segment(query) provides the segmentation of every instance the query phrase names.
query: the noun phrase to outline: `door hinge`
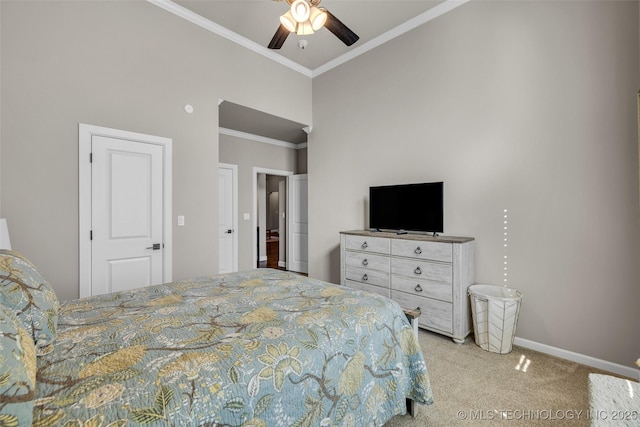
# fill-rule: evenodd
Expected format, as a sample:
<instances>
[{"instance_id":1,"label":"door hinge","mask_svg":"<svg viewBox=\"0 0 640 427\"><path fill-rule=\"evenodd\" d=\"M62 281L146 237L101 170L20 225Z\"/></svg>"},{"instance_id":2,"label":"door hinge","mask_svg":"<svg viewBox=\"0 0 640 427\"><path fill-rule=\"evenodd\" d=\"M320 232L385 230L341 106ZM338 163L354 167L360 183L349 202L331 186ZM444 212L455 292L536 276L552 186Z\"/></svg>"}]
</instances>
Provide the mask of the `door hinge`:
<instances>
[{"instance_id":1,"label":"door hinge","mask_svg":"<svg viewBox=\"0 0 640 427\"><path fill-rule=\"evenodd\" d=\"M90 231L90 240L94 239L93 238L93 233L91 229Z\"/></svg>"},{"instance_id":2,"label":"door hinge","mask_svg":"<svg viewBox=\"0 0 640 427\"><path fill-rule=\"evenodd\" d=\"M91 164L92 162L92 153L89 153L89 160Z\"/></svg>"}]
</instances>

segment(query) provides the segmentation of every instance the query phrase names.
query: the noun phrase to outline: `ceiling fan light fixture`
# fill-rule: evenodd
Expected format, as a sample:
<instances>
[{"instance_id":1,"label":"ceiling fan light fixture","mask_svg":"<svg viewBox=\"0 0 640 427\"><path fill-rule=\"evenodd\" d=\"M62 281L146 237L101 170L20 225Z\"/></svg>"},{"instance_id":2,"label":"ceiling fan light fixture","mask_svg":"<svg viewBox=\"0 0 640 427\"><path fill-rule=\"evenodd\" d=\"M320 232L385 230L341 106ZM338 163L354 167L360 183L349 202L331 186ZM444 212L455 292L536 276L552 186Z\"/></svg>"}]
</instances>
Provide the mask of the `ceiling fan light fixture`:
<instances>
[{"instance_id":1,"label":"ceiling fan light fixture","mask_svg":"<svg viewBox=\"0 0 640 427\"><path fill-rule=\"evenodd\" d=\"M310 21L308 20L303 22L298 23L296 31L297 36L298 35L309 35L314 34L314 30Z\"/></svg>"},{"instance_id":2,"label":"ceiling fan light fixture","mask_svg":"<svg viewBox=\"0 0 640 427\"><path fill-rule=\"evenodd\" d=\"M323 27L326 22L327 18L327 13L323 9L312 6L311 8L309 21L311 22L312 30L316 31Z\"/></svg>"},{"instance_id":3,"label":"ceiling fan light fixture","mask_svg":"<svg viewBox=\"0 0 640 427\"><path fill-rule=\"evenodd\" d=\"M298 23L302 23L308 20L310 16L311 10L309 3L305 0L295 0L291 5L290 11L292 16Z\"/></svg>"},{"instance_id":4,"label":"ceiling fan light fixture","mask_svg":"<svg viewBox=\"0 0 640 427\"><path fill-rule=\"evenodd\" d=\"M324 27L347 46L352 46L360 37L350 29L335 16L324 7L319 7L321 0L285 0L289 7L286 13L280 16L280 24L274 35L268 45L268 49L280 49L285 41L289 34L294 32L300 36L310 35Z\"/></svg>"},{"instance_id":5,"label":"ceiling fan light fixture","mask_svg":"<svg viewBox=\"0 0 640 427\"><path fill-rule=\"evenodd\" d=\"M291 32L295 32L297 24L292 15L290 10L284 14L280 16L280 21L283 26L289 31Z\"/></svg>"}]
</instances>

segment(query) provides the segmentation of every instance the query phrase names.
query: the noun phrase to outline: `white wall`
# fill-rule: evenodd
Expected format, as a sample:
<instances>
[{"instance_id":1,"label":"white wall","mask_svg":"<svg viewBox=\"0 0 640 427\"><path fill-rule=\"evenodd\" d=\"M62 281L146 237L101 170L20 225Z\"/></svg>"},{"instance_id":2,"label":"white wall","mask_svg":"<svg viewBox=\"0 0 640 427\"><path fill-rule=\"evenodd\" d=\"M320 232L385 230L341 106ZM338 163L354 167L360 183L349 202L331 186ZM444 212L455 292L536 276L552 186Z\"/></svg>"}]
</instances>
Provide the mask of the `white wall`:
<instances>
[{"instance_id":1,"label":"white wall","mask_svg":"<svg viewBox=\"0 0 640 427\"><path fill-rule=\"evenodd\" d=\"M174 280L218 273L217 221L218 99L225 99L301 123L311 123L311 84L310 79L143 1L88 2L36 1L32 2L1 2L1 149L0 182L1 216L8 218L13 246L34 262L51 282L61 300L78 297L78 122L173 138L173 213L186 216L186 226L173 228ZM185 103L193 104L195 112L189 116L183 109ZM264 84L264 75L269 75L269 84Z\"/></svg>"},{"instance_id":2,"label":"white wall","mask_svg":"<svg viewBox=\"0 0 640 427\"><path fill-rule=\"evenodd\" d=\"M445 181L445 234L476 237L476 281L503 285L504 255L508 255L508 284L524 293L517 335L522 338L632 367L640 352L638 326L640 322L640 237L638 193L638 145L636 94L640 85L639 71L638 2L522 2L484 1L469 3L313 80L313 126L308 147L310 248L310 276L335 282L339 281L339 231L368 227L366 202L369 185ZM503 247L503 209L508 209L508 248Z\"/></svg>"}]
</instances>

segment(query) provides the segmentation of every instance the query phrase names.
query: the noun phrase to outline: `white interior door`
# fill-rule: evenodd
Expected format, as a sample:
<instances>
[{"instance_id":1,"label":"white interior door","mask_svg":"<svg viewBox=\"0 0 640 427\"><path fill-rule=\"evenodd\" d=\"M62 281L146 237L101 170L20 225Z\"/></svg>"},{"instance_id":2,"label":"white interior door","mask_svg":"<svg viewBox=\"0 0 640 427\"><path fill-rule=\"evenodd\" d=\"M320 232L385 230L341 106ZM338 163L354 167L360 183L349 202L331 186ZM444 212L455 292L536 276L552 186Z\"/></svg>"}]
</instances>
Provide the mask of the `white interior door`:
<instances>
[{"instance_id":1,"label":"white interior door","mask_svg":"<svg viewBox=\"0 0 640 427\"><path fill-rule=\"evenodd\" d=\"M287 266L288 270L305 273L308 273L308 182L306 174L287 176L287 202L288 206L287 249Z\"/></svg>"},{"instance_id":2,"label":"white interior door","mask_svg":"<svg viewBox=\"0 0 640 427\"><path fill-rule=\"evenodd\" d=\"M92 167L91 232L92 236L91 281L93 295L114 292L163 283L163 146L95 135L92 138Z\"/></svg>"},{"instance_id":3,"label":"white interior door","mask_svg":"<svg viewBox=\"0 0 640 427\"><path fill-rule=\"evenodd\" d=\"M236 215L237 169L236 165L219 164L219 202L218 227L219 249L219 273L227 273L237 271L238 266L237 233Z\"/></svg>"}]
</instances>

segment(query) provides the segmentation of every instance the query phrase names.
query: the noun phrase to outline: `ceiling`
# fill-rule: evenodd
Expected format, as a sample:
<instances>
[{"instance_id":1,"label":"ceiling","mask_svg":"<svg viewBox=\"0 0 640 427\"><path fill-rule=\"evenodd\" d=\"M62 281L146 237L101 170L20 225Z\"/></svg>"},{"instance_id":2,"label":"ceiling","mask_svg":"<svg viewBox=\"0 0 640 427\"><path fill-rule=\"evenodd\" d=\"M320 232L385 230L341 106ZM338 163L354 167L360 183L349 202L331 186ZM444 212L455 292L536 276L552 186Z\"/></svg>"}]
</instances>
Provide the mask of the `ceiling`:
<instances>
[{"instance_id":1,"label":"ceiling","mask_svg":"<svg viewBox=\"0 0 640 427\"><path fill-rule=\"evenodd\" d=\"M300 36L291 33L280 50L274 50L266 48L279 25L279 17L289 9L285 0L149 0L150 2L213 32L229 39L311 77L318 75L422 24L468 1L469 0L395 0L391 1L377 0L323 0L320 6L324 7L358 35L360 39L350 47L345 46L341 41L325 28L321 28L314 35ZM308 43L305 49L298 48L298 42L304 38Z\"/></svg>"},{"instance_id":2,"label":"ceiling","mask_svg":"<svg viewBox=\"0 0 640 427\"><path fill-rule=\"evenodd\" d=\"M370 50L469 1L469 0L323 0L320 5L329 11L361 38L349 48L324 27L311 36L301 36L290 34L281 49L275 50L266 48L279 26L279 17L287 11L289 6L285 0L147 0L152 3L203 28L267 57L307 76L313 78ZM219 106L219 118L220 132L228 135L262 139L262 142L292 144L296 146L306 146L307 132L312 131L310 127L243 106L224 101ZM304 50L299 47L298 42L303 39L308 42Z\"/></svg>"}]
</instances>

